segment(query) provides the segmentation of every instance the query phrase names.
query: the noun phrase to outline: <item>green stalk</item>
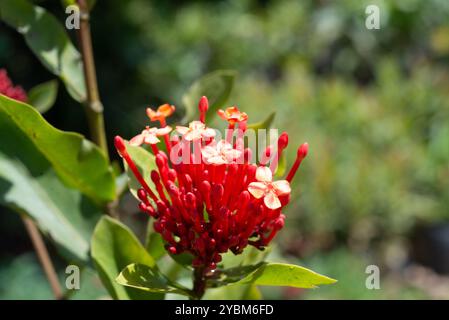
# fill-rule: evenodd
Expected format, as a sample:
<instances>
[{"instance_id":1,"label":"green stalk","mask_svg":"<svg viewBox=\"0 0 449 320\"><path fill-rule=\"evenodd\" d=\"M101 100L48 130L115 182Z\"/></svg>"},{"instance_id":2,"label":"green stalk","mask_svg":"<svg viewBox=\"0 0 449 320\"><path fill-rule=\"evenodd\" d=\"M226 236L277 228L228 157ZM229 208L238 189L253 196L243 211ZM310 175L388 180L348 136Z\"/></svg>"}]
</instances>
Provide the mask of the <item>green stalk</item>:
<instances>
[{"instance_id":1,"label":"green stalk","mask_svg":"<svg viewBox=\"0 0 449 320\"><path fill-rule=\"evenodd\" d=\"M99 94L93 54L90 27L90 18L89 9L85 0L76 0L80 11L80 28L78 31L80 47L82 56L85 82L87 94L87 99L85 103L85 110L88 121L91 138L101 149L109 160L109 157L103 113L103 105L101 102Z\"/></svg>"},{"instance_id":2,"label":"green stalk","mask_svg":"<svg viewBox=\"0 0 449 320\"><path fill-rule=\"evenodd\" d=\"M205 267L203 266L199 266L194 268L193 275L194 278L193 283L193 293L195 297L195 299L201 299L205 293L206 287Z\"/></svg>"}]
</instances>

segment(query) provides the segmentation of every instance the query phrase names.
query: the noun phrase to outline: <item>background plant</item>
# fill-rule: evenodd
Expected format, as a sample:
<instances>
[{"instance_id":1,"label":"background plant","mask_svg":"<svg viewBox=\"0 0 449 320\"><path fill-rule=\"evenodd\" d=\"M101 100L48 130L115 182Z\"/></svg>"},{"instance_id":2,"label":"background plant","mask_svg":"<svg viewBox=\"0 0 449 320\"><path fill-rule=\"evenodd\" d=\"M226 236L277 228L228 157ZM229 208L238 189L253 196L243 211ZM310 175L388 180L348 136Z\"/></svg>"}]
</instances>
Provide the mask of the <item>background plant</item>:
<instances>
[{"instance_id":1,"label":"background plant","mask_svg":"<svg viewBox=\"0 0 449 320\"><path fill-rule=\"evenodd\" d=\"M407 257L410 235L417 223L447 222L447 174L448 170L447 115L448 8L445 1L393 1L378 2L386 15L381 32L373 33L364 29L364 1L319 2L313 1L224 1L180 2L175 6L161 2L133 1L98 1L92 15L100 92L105 92L103 100L109 138L117 131L124 136L132 136L143 124L140 114L145 102L173 102L181 107L184 90L202 74L221 68L238 67L239 75L230 98L252 115L263 106L267 113L256 119L262 121L272 109L277 111L273 126L284 128L315 145L308 163L304 163L304 185L299 206L290 208L288 233L278 242L283 256L292 262L299 257L309 266L341 279L348 268L356 268L359 278L350 280L352 290L344 289L341 284L305 294L324 297L401 297L432 296L432 291L417 289L402 273ZM0 64L6 67L15 81L28 89L55 78L31 55L22 38L12 29L2 25ZM89 134L83 112L64 90L59 90L55 107L46 112L45 118L59 128ZM7 279L11 279L14 258L28 249L20 224L12 214L2 214L2 233L5 237L3 265ZM393 271L386 289L381 293L367 292L362 282L364 267L375 260ZM63 22L65 17L58 1L38 1ZM143 229L140 216L128 214L122 218L137 231ZM290 296L290 292L270 290L274 297ZM104 35L112 32L118 37L113 39ZM331 256L320 254L334 248ZM33 256L25 255L22 260L30 261ZM125 197L121 205L129 207Z\"/></svg>"}]
</instances>

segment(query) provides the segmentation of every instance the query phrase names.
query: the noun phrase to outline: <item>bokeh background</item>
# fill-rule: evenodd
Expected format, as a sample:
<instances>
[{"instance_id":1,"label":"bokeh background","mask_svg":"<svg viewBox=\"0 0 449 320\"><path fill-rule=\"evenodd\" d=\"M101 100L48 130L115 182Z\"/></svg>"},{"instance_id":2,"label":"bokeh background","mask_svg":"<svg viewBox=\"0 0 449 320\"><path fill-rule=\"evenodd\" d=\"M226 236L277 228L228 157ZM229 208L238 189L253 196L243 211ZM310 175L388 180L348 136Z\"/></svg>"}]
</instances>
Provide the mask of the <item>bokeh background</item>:
<instances>
[{"instance_id":1,"label":"bokeh background","mask_svg":"<svg viewBox=\"0 0 449 320\"><path fill-rule=\"evenodd\" d=\"M387 1L343 0L339 1L291 0L166 1L132 0L98 0L92 15L92 31L100 91L105 108L106 126L109 142L116 133L130 138L145 125L144 107L167 102L180 105L182 95L196 79L209 72L219 69L237 70L238 77L229 103L237 105L249 114L253 122L263 120L272 111L277 111L273 126L289 132L291 145L288 151L288 163L294 162L295 145L308 140L310 153L294 183L294 199L285 213L287 217L285 229L279 234L273 254L286 261L299 263L340 281L335 285L307 291L272 288L263 291L266 298L287 299L337 298L342 299L449 299L449 2L445 0L407 0ZM51 293L21 221L16 214L0 207L0 299L23 298L51 298ZM26 89L53 78L27 48L21 36L0 22L0 66L7 69L11 78ZM55 107L45 114L46 119L60 129L77 131L88 135L84 113L61 86ZM365 29L365 7L374 3L380 7L381 30ZM379 266L381 273L381 290L369 290L365 287L366 267L372 264ZM123 203L129 224L139 224L143 219L130 198ZM66 17L59 0L35 1L64 21ZM89 298L102 289L96 287L79 298ZM176 121L182 118L184 112L180 106ZM58 261L58 268L64 268L64 261Z\"/></svg>"}]
</instances>

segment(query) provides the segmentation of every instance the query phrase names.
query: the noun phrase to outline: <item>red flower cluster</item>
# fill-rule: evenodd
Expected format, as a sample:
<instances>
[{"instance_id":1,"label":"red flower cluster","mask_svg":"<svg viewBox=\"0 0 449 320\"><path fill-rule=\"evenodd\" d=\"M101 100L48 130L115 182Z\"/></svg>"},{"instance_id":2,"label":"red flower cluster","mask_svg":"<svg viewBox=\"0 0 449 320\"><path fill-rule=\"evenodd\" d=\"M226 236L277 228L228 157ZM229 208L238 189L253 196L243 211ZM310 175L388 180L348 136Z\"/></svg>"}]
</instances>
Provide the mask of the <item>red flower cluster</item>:
<instances>
[{"instance_id":1,"label":"red flower cluster","mask_svg":"<svg viewBox=\"0 0 449 320\"><path fill-rule=\"evenodd\" d=\"M287 176L286 180L272 181L272 174L276 167L277 161L272 162L270 168L262 164L250 163L251 153L250 149L238 150L232 142L232 135L227 134L226 140L215 141L215 130L206 127L205 121L208 104L207 98L203 97L199 103L200 121L194 121L187 127L178 126L176 130L182 137L169 139L170 127L166 126L164 111L169 110L168 115L174 111L174 106L163 105L158 112L147 110L148 116L158 114L157 119L163 127L159 129L147 127L141 134L130 140L134 146L144 143L151 145L158 170L151 171L152 188L144 179L127 151L125 141L119 136L115 136L115 146L143 187L138 190L139 208L154 218L154 229L166 240L166 249L172 254L189 253L194 256L193 266L213 270L221 259L221 254L230 250L235 254L240 254L248 244L261 249L269 244L278 231L284 226L285 217L280 211L290 200L290 183L301 162L307 154L308 147L307 142L299 147L295 163ZM219 115L229 122L229 128L234 129L236 124L245 132L247 117L245 113L240 113L236 107L232 107L225 111L219 111ZM189 150L188 161L179 162L170 160L176 153L175 149ZM288 144L288 135L284 133L279 136L276 161ZM170 157L156 147L159 140L156 136L163 136ZM191 144L199 146L201 153L191 151ZM270 153L271 147L265 152Z\"/></svg>"},{"instance_id":2,"label":"red flower cluster","mask_svg":"<svg viewBox=\"0 0 449 320\"><path fill-rule=\"evenodd\" d=\"M20 101L25 102L27 101L27 97L26 93L21 86L14 86L12 82L8 76L7 71L4 69L0 69L0 94L2 94L11 98Z\"/></svg>"}]
</instances>

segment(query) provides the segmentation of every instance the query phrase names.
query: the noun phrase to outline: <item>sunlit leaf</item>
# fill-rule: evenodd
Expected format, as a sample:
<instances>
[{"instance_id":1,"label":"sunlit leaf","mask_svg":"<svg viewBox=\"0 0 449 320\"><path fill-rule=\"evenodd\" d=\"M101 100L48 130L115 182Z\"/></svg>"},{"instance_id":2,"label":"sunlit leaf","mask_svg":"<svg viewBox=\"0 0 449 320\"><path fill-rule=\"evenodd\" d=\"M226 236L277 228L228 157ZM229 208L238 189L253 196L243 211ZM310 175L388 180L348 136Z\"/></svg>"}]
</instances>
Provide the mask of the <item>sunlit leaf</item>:
<instances>
[{"instance_id":1,"label":"sunlit leaf","mask_svg":"<svg viewBox=\"0 0 449 320\"><path fill-rule=\"evenodd\" d=\"M151 292L174 293L190 296L188 289L172 282L167 278L161 274L158 270L147 265L139 264L131 264L124 269L116 279L119 284L129 287L139 289L143 291Z\"/></svg>"},{"instance_id":2,"label":"sunlit leaf","mask_svg":"<svg viewBox=\"0 0 449 320\"><path fill-rule=\"evenodd\" d=\"M156 264L154 259L145 249L130 229L118 221L109 217L105 216L99 221L96 227L92 239L92 255L96 268L105 287L113 298L122 300L133 299L162 299L164 295L145 292L133 288L125 287L117 283L116 279L119 274L124 268L133 263L139 263L147 265L156 269Z\"/></svg>"},{"instance_id":3,"label":"sunlit leaf","mask_svg":"<svg viewBox=\"0 0 449 320\"><path fill-rule=\"evenodd\" d=\"M99 148L79 134L70 132L65 132L52 127L33 107L0 95L0 118L12 129L6 130L3 125L0 129L4 132L0 138L2 142L0 148L7 144L13 144L20 151L20 144L14 142L15 137L8 131L15 130L19 134L23 135L23 139L33 145L43 157L49 161L62 180L70 186L79 190L88 196L100 202L110 201L115 198L115 184L112 171L104 155Z\"/></svg>"},{"instance_id":4,"label":"sunlit leaf","mask_svg":"<svg viewBox=\"0 0 449 320\"><path fill-rule=\"evenodd\" d=\"M217 278L209 280L209 286L217 286L229 284L249 284L271 286L285 286L301 288L314 288L320 285L331 284L336 282L336 280L330 278L303 267L295 265L278 263L264 262L256 265L244 266L224 270L220 273L217 273Z\"/></svg>"}]
</instances>

